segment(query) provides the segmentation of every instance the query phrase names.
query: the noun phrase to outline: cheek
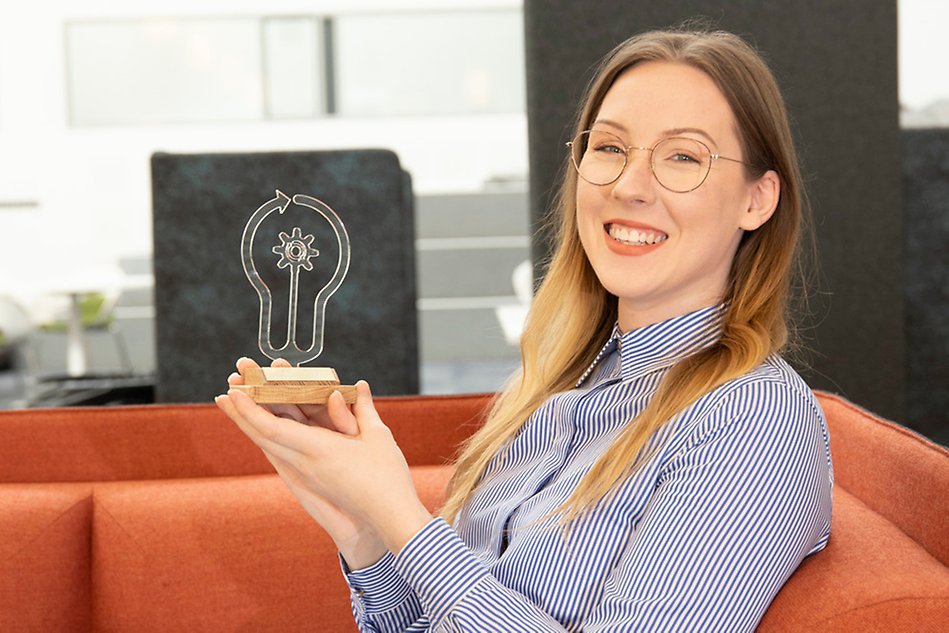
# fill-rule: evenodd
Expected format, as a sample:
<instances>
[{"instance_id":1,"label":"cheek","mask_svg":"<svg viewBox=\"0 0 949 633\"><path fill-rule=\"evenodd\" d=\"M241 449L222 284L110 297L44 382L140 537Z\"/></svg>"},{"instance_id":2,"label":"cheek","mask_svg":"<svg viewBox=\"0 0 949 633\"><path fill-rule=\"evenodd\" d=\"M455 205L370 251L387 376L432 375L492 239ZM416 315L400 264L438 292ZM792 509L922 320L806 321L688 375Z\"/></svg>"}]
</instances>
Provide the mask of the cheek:
<instances>
[{"instance_id":1,"label":"cheek","mask_svg":"<svg viewBox=\"0 0 949 633\"><path fill-rule=\"evenodd\" d=\"M588 196L578 191L576 202L575 220L577 225L577 231L585 251L589 252L590 243L595 232L598 215L595 202Z\"/></svg>"},{"instance_id":2,"label":"cheek","mask_svg":"<svg viewBox=\"0 0 949 633\"><path fill-rule=\"evenodd\" d=\"M677 212L672 214L683 230L687 230L695 237L702 237L713 241L726 238L737 232L741 206L740 198L732 192L716 191L712 186L705 191L697 191L692 193L700 194L679 201L675 208Z\"/></svg>"},{"instance_id":3,"label":"cheek","mask_svg":"<svg viewBox=\"0 0 949 633\"><path fill-rule=\"evenodd\" d=\"M576 198L576 215L578 223L581 227L588 225L592 222L597 221L604 204L602 192L598 189L581 182L578 184Z\"/></svg>"}]
</instances>

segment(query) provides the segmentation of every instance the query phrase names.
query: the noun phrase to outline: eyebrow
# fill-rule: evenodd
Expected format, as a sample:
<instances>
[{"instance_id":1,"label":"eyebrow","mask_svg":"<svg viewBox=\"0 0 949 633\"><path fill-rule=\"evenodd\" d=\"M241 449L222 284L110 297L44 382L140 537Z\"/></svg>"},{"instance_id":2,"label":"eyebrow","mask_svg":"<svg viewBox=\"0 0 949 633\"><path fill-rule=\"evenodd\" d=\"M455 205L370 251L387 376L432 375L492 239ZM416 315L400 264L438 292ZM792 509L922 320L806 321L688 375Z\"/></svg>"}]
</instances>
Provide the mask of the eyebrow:
<instances>
[{"instance_id":1,"label":"eyebrow","mask_svg":"<svg viewBox=\"0 0 949 633\"><path fill-rule=\"evenodd\" d=\"M699 128L692 128L686 127L684 128L675 128L664 131L664 134L668 136L676 136L685 133L689 133L703 136L712 146L717 146L715 140L705 131Z\"/></svg>"},{"instance_id":2,"label":"eyebrow","mask_svg":"<svg viewBox=\"0 0 949 633\"><path fill-rule=\"evenodd\" d=\"M671 137L689 133L698 135L704 137L713 147L717 147L716 141L705 131L699 128L689 127L680 127L665 130L662 134L663 137ZM618 122L606 119L598 119L593 122L593 125L602 124L615 128L628 134L627 128Z\"/></svg>"}]
</instances>

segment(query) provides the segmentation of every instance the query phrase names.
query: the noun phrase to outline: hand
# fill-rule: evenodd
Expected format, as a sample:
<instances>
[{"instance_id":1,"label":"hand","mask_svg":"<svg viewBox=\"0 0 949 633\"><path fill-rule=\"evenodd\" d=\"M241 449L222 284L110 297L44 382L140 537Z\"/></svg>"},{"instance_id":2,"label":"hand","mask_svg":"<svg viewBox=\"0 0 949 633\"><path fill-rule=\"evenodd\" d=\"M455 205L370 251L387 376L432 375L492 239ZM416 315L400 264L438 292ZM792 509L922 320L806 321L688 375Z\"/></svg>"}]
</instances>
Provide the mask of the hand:
<instances>
[{"instance_id":1,"label":"hand","mask_svg":"<svg viewBox=\"0 0 949 633\"><path fill-rule=\"evenodd\" d=\"M288 488L301 505L328 533L351 569L359 569L372 564L384 555L386 549L378 535L368 524L339 509L322 497L308 490L302 482L303 476L292 464L267 451L262 442L262 438L246 425L227 396L220 396L214 401L262 450ZM338 427L332 422L325 405L307 405L299 406L287 404L283 405L270 405L262 407L273 415L289 419L302 424L319 426L350 435L357 433L356 422L343 419L343 426ZM247 368L258 366L252 359L244 358L237 361L238 372L228 377L228 385L241 385L244 381L242 375ZM290 366L285 360L276 360L272 366Z\"/></svg>"},{"instance_id":2,"label":"hand","mask_svg":"<svg viewBox=\"0 0 949 633\"><path fill-rule=\"evenodd\" d=\"M333 393L325 408L333 427L307 427L281 418L255 404L247 395L233 389L219 400L239 426L267 453L293 467L296 473L292 484L320 498L357 521L371 525L388 549L397 553L411 537L432 518L418 498L404 457L375 410L368 385L362 380L357 385L357 401L350 412L340 393ZM351 429L356 426L356 435L342 433L334 429Z\"/></svg>"}]
</instances>

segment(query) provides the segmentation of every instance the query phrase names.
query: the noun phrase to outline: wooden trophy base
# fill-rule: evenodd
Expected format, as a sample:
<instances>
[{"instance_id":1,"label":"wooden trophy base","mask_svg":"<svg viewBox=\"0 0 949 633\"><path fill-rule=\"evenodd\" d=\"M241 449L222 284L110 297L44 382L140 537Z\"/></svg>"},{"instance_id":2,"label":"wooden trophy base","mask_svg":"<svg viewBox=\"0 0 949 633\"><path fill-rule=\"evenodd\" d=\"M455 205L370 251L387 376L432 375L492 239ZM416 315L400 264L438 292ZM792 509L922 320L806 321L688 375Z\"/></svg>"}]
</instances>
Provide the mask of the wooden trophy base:
<instances>
[{"instance_id":1,"label":"wooden trophy base","mask_svg":"<svg viewBox=\"0 0 949 633\"><path fill-rule=\"evenodd\" d=\"M356 399L356 387L351 385L341 385L335 369L322 367L267 367L263 368L248 368L243 373L244 385L231 387L245 392L256 402L260 404L325 404L334 391L340 391L346 402L352 404Z\"/></svg>"}]
</instances>

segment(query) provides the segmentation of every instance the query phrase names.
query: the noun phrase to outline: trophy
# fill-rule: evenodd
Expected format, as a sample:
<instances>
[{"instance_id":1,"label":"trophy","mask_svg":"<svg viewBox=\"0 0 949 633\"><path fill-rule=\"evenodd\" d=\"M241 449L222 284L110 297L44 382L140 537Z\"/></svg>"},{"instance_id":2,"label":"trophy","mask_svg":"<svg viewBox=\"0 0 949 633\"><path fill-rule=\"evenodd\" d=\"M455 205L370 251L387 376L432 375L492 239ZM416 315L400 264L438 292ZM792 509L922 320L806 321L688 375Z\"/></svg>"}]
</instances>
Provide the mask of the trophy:
<instances>
[{"instance_id":1,"label":"trophy","mask_svg":"<svg viewBox=\"0 0 949 633\"><path fill-rule=\"evenodd\" d=\"M291 198L277 189L276 197L262 204L249 219L244 229L241 246L243 268L260 301L258 343L260 351L270 359L284 358L294 367L264 367L243 372L244 385L237 387L259 403L324 404L333 391L340 391L348 403L355 402L355 386L341 384L335 369L327 367L302 367L322 353L326 302L340 286L348 271L350 260L350 246L348 234L340 218L328 205L313 197L297 194ZM302 227L294 226L290 233L279 231L279 240L270 251L276 256L276 267L289 273L289 299L286 343L279 348L271 344L273 294L259 272L254 261L254 243L258 229L264 220L276 210L282 217L292 202L321 215L329 224L335 234L339 254L333 275L317 292L314 299L312 338L309 347L304 349L297 343L297 328L301 271L309 272L314 269L314 261L325 268L313 234L304 234Z\"/></svg>"}]
</instances>

